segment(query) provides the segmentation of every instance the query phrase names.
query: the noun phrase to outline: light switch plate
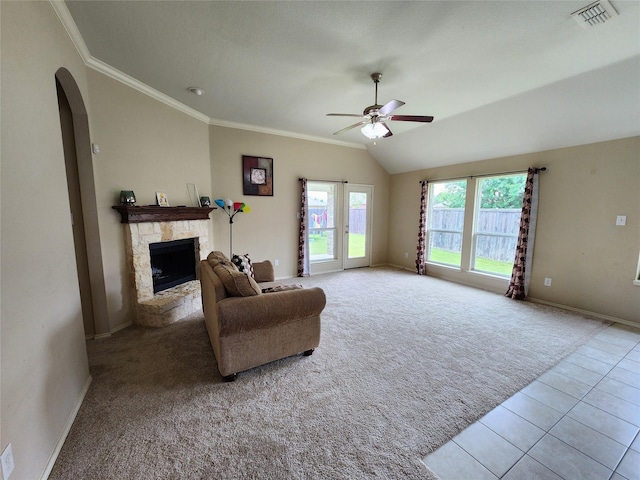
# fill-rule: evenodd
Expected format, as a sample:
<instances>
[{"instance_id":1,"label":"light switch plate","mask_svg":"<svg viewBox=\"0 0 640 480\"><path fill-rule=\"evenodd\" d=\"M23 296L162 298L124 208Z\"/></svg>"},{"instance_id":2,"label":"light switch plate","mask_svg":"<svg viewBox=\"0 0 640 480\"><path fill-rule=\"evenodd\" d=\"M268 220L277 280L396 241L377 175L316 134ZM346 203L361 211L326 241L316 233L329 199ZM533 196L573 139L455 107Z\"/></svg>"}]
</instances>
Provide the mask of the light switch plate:
<instances>
[{"instance_id":1,"label":"light switch plate","mask_svg":"<svg viewBox=\"0 0 640 480\"><path fill-rule=\"evenodd\" d=\"M616 226L625 226L627 217L624 215L618 215L616 218Z\"/></svg>"}]
</instances>

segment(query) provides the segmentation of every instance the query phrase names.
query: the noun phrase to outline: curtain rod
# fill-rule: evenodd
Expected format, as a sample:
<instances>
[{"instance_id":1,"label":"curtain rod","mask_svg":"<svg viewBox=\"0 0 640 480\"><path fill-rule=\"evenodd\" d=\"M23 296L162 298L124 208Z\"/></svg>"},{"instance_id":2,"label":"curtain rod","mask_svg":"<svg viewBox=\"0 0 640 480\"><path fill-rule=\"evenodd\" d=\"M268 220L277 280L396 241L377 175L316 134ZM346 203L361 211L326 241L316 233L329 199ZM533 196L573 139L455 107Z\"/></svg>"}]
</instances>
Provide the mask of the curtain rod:
<instances>
[{"instance_id":1,"label":"curtain rod","mask_svg":"<svg viewBox=\"0 0 640 480\"><path fill-rule=\"evenodd\" d=\"M445 181L458 180L468 178L472 179L475 178L489 177L494 176L514 174L521 173L527 173L527 170L521 170L517 171L503 172L477 175L470 175L458 177L448 178L442 179L424 180L420 180L419 183L428 182L438 182ZM535 168L535 173L543 172L548 169L545 167Z\"/></svg>"},{"instance_id":2,"label":"curtain rod","mask_svg":"<svg viewBox=\"0 0 640 480\"><path fill-rule=\"evenodd\" d=\"M311 179L306 179L307 181L316 182L338 183L347 183L349 182L345 180L339 181L333 180L329 180ZM298 181L300 181L304 180L304 178L299 178Z\"/></svg>"}]
</instances>

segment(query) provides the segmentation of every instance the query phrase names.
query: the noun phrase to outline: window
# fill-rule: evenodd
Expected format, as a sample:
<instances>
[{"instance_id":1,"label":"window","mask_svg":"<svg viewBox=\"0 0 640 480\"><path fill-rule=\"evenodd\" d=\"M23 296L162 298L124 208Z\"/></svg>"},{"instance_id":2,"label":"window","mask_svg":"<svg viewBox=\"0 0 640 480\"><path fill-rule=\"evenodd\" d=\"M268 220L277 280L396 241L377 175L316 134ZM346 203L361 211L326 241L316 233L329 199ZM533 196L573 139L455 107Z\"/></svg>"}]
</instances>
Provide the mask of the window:
<instances>
[{"instance_id":1,"label":"window","mask_svg":"<svg viewBox=\"0 0 640 480\"><path fill-rule=\"evenodd\" d=\"M311 263L333 260L337 259L336 244L337 235L336 226L336 213L337 185L332 183L308 182L307 196L309 233L308 237L309 241L309 254Z\"/></svg>"},{"instance_id":2,"label":"window","mask_svg":"<svg viewBox=\"0 0 640 480\"><path fill-rule=\"evenodd\" d=\"M435 182L429 184L429 211L427 215L427 240L428 244L427 261L448 265L460 267L461 263L465 205L467 184L466 180L456 180L458 181Z\"/></svg>"},{"instance_id":3,"label":"window","mask_svg":"<svg viewBox=\"0 0 640 480\"><path fill-rule=\"evenodd\" d=\"M472 269L478 271L506 277L511 275L519 230L519 225L522 207L522 201L526 180L525 174L478 178L477 189L477 199L475 209L475 225L472 260Z\"/></svg>"}]
</instances>

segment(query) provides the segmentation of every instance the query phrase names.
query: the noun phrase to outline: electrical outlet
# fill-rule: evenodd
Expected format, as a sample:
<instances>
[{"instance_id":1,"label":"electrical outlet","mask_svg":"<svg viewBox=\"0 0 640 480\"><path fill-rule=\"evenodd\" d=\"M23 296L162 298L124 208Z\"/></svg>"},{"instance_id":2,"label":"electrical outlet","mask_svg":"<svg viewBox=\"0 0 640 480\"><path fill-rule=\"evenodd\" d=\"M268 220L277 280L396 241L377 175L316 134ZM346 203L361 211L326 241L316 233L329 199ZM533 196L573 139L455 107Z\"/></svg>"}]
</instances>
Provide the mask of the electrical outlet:
<instances>
[{"instance_id":1,"label":"electrical outlet","mask_svg":"<svg viewBox=\"0 0 640 480\"><path fill-rule=\"evenodd\" d=\"M624 215L620 215L616 217L616 226L625 226L627 217Z\"/></svg>"},{"instance_id":2,"label":"electrical outlet","mask_svg":"<svg viewBox=\"0 0 640 480\"><path fill-rule=\"evenodd\" d=\"M8 480L15 467L14 462L11 443L9 443L2 454L0 458L1 465L2 469L3 479Z\"/></svg>"},{"instance_id":3,"label":"electrical outlet","mask_svg":"<svg viewBox=\"0 0 640 480\"><path fill-rule=\"evenodd\" d=\"M552 279L547 277L547 278L544 279L544 285L547 286L551 286L552 282Z\"/></svg>"},{"instance_id":4,"label":"electrical outlet","mask_svg":"<svg viewBox=\"0 0 640 480\"><path fill-rule=\"evenodd\" d=\"M277 266L279 265L279 260L277 259L274 260L274 265Z\"/></svg>"}]
</instances>

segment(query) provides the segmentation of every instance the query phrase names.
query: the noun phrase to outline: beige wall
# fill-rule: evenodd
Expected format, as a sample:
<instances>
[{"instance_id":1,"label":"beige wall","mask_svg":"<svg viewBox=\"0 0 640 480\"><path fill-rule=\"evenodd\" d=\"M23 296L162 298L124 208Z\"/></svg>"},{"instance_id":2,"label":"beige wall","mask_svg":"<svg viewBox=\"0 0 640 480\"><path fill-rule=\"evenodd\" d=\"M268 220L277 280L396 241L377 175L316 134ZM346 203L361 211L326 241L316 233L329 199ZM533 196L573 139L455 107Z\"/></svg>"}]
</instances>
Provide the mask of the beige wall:
<instances>
[{"instance_id":1,"label":"beige wall","mask_svg":"<svg viewBox=\"0 0 640 480\"><path fill-rule=\"evenodd\" d=\"M84 65L48 2L0 2L2 63L1 82L1 135L2 139L1 206L1 282L2 286L1 325L1 407L0 450L11 441L15 463L14 479L40 479L89 378L71 226L55 79L54 75L60 67L65 67L72 73L86 102L88 90Z\"/></svg>"},{"instance_id":2,"label":"beige wall","mask_svg":"<svg viewBox=\"0 0 640 480\"><path fill-rule=\"evenodd\" d=\"M95 156L94 166L98 214L107 298L109 322L111 330L133 321L135 313L129 292L128 273L124 248L124 227L120 222L120 215L110 207L119 203L119 191L126 189L135 191L138 206L156 204L155 191L166 192L171 205L191 205L186 184L195 183L202 195L211 190L209 135L207 124L158 101L101 73L88 69L88 76L91 110L92 141L100 146L100 153Z\"/></svg>"},{"instance_id":3,"label":"beige wall","mask_svg":"<svg viewBox=\"0 0 640 480\"><path fill-rule=\"evenodd\" d=\"M277 277L282 278L295 276L297 271L297 253L299 221L296 216L300 205L300 177L324 180L345 180L351 183L374 185L374 197L372 255L372 264L386 264L388 220L388 174L365 150L236 129L214 126L210 126L210 144L212 167L212 191L208 192L212 198L229 198L247 203L253 211L247 214L241 213L234 218L233 233L233 253L249 253L253 260L279 259L279 266L275 267ZM242 183L242 155L262 156L274 159L274 197L243 196ZM228 216L215 210L211 215L214 220L214 246L227 254L229 249L229 227Z\"/></svg>"},{"instance_id":4,"label":"beige wall","mask_svg":"<svg viewBox=\"0 0 640 480\"><path fill-rule=\"evenodd\" d=\"M640 136L619 140L426 170L390 176L391 211L388 263L414 269L420 192L419 180L450 178L524 169L530 166L545 166L549 169L540 175L540 202L529 296L534 299L588 311L640 324L640 287L632 285L636 271L640 246ZM457 281L501 292L506 291L507 281L490 281L481 275L428 266L428 273ZM616 215L627 215L627 226L615 226ZM552 287L543 286L544 277L552 277ZM403 259L403 252L409 252L409 259Z\"/></svg>"}]
</instances>

